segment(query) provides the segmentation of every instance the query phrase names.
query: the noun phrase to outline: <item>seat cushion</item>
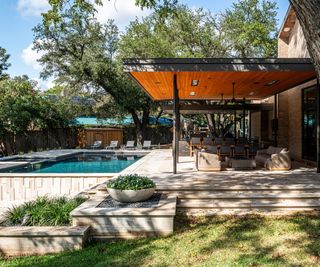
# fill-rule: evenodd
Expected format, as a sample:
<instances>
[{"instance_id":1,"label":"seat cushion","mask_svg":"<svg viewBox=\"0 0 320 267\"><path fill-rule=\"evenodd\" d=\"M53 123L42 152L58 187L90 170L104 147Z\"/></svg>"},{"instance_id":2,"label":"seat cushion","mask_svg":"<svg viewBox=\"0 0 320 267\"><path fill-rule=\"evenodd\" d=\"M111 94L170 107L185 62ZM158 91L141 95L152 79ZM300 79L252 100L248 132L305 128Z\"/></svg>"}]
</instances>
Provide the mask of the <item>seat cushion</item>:
<instances>
[{"instance_id":1,"label":"seat cushion","mask_svg":"<svg viewBox=\"0 0 320 267\"><path fill-rule=\"evenodd\" d=\"M268 158L269 160L270 156L271 155L265 154L258 154L260 155L256 155L255 159L257 163L259 163L263 165L264 165Z\"/></svg>"}]
</instances>

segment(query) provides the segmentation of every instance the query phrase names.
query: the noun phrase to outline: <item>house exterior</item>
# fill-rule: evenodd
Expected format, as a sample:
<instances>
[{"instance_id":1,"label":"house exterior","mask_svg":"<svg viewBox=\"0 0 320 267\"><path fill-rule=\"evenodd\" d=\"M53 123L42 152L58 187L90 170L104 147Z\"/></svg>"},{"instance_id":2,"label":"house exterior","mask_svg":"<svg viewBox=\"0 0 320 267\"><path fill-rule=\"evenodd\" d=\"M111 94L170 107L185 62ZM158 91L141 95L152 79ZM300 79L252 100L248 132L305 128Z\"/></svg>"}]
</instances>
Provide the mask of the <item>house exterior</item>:
<instances>
[{"instance_id":1,"label":"house exterior","mask_svg":"<svg viewBox=\"0 0 320 267\"><path fill-rule=\"evenodd\" d=\"M276 140L278 147L285 147L290 150L292 158L296 160L312 163L316 161L316 94L317 80L313 79L262 101L263 102L274 104L276 97L277 106L276 110L270 111L251 113L251 137L257 137L263 143L272 143ZM290 5L278 35L278 58L310 58L303 32L299 22L292 7Z\"/></svg>"},{"instance_id":2,"label":"house exterior","mask_svg":"<svg viewBox=\"0 0 320 267\"><path fill-rule=\"evenodd\" d=\"M274 144L279 147L285 147L290 150L292 158L299 161L316 162L317 158L317 110L316 105L317 101L316 94L317 85L316 74L308 52L305 39L300 25L292 8L290 6L282 25L278 37L278 58L274 59L258 58L254 59L240 58L227 59L207 58L197 59L191 58L179 59L175 58L147 59L127 59L124 64L124 69L141 87L150 98L156 101L173 101L169 109L174 113L175 123L175 136L179 137L179 122L180 114L214 113L220 110L231 112L243 112L245 119L242 124L241 129L250 128L248 136L243 132L244 137L257 139L266 146ZM254 109L246 104L239 108L236 104L230 108L223 103L219 105L222 98L231 100L235 99L244 99L252 104L258 104L260 108ZM210 100L215 104L205 105L184 105L185 101L192 101L195 100ZM177 158L178 138L175 138L174 153L173 159ZM264 103L269 104L273 109L262 109ZM320 172L320 158L318 171ZM236 95L234 87L236 83Z\"/></svg>"},{"instance_id":3,"label":"house exterior","mask_svg":"<svg viewBox=\"0 0 320 267\"><path fill-rule=\"evenodd\" d=\"M317 80L313 79L298 86L279 94L278 95L278 139L278 146L288 147L291 152L292 157L297 160L310 161L316 161L316 96ZM292 7L290 6L278 35L278 58L310 58L307 48L306 41L301 27Z\"/></svg>"}]
</instances>

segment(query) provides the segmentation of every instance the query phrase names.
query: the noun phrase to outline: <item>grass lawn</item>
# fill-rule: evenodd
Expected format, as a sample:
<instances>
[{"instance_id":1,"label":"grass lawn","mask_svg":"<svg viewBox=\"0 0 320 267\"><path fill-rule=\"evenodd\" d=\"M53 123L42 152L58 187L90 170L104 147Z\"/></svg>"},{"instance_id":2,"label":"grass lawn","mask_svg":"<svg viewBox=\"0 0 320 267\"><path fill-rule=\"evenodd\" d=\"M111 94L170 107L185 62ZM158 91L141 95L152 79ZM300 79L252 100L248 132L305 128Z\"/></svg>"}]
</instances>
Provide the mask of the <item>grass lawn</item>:
<instances>
[{"instance_id":1,"label":"grass lawn","mask_svg":"<svg viewBox=\"0 0 320 267\"><path fill-rule=\"evenodd\" d=\"M232 216L225 216L206 218L177 216L175 234L164 238L149 238L137 240L121 241L91 245L84 250L38 257L29 257L0 261L0 266L28 266L32 267L41 266L81 266L85 267L100 266L173 266L177 267L184 266L320 266L320 216L312 214L306 215L297 214L286 217L275 217L255 215L238 217Z\"/></svg>"}]
</instances>

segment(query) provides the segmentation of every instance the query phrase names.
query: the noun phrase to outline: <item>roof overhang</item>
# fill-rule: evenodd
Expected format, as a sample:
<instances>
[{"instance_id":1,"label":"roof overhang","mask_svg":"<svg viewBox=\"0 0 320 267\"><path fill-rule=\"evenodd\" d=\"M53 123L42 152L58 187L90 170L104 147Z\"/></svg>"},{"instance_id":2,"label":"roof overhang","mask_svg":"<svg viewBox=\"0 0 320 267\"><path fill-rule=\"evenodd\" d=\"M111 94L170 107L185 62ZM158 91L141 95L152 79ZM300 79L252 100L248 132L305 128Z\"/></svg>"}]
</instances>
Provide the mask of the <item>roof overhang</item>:
<instances>
[{"instance_id":1,"label":"roof overhang","mask_svg":"<svg viewBox=\"0 0 320 267\"><path fill-rule=\"evenodd\" d=\"M223 112L239 111L248 110L252 112L261 111L272 111L273 109L273 104L264 103L258 104L251 104L245 103L247 104L218 104L212 105L204 104L206 105L188 104L184 104L180 105L179 110L180 114L209 114ZM162 108L165 113L169 113L170 114L174 112L173 109L173 105L168 104L166 105L162 105Z\"/></svg>"},{"instance_id":2,"label":"roof overhang","mask_svg":"<svg viewBox=\"0 0 320 267\"><path fill-rule=\"evenodd\" d=\"M235 82L235 98L238 99L256 100L263 99L294 87L317 77L312 63L310 59L301 58L255 59L229 59L198 58L176 59L126 59L124 62L124 71L129 73L131 76L153 100L160 101L167 101L173 99L173 77L177 74L177 82L180 100L220 100L223 94L223 99L231 99L233 95L232 83ZM192 80L199 81L197 86L192 85Z\"/></svg>"},{"instance_id":3,"label":"roof overhang","mask_svg":"<svg viewBox=\"0 0 320 267\"><path fill-rule=\"evenodd\" d=\"M287 43L288 43L289 39L290 36L297 20L296 15L292 6L290 5L288 8L286 15L282 24L279 31L278 38L279 38Z\"/></svg>"}]
</instances>

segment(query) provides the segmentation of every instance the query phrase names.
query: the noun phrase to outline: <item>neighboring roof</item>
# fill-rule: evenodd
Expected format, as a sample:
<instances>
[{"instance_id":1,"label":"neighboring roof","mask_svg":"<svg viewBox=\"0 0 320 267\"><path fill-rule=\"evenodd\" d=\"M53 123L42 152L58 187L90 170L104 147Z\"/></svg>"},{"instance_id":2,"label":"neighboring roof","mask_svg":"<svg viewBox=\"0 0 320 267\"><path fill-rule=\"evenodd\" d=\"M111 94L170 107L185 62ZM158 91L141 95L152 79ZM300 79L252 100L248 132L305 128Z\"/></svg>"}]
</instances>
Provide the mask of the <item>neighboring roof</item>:
<instances>
[{"instance_id":1,"label":"neighboring roof","mask_svg":"<svg viewBox=\"0 0 320 267\"><path fill-rule=\"evenodd\" d=\"M89 117L82 116L84 117L80 117L76 118L76 120L75 124L79 125L100 126L108 126L125 125L129 125L134 123L131 117L129 116L125 117L124 119L120 121L116 119L101 119L93 116ZM158 119L158 124L163 125L171 126L172 124L172 120L168 118L162 117ZM149 124L151 124L151 125L156 123L156 119L150 115L149 120Z\"/></svg>"},{"instance_id":2,"label":"neighboring roof","mask_svg":"<svg viewBox=\"0 0 320 267\"><path fill-rule=\"evenodd\" d=\"M231 99L233 95L232 83L235 82L235 98L257 99L263 99L296 86L317 77L312 63L310 59L302 58L278 58L274 59L254 58L249 59L235 58L162 58L160 59L126 59L124 62L124 71L129 73L152 99L160 101L173 99L173 76L177 74L177 80L180 99L185 100L208 99L217 100L221 99L223 94L224 99ZM192 86L192 80L198 81L198 86Z\"/></svg>"},{"instance_id":3,"label":"neighboring roof","mask_svg":"<svg viewBox=\"0 0 320 267\"><path fill-rule=\"evenodd\" d=\"M282 39L283 41L288 42L289 37L293 28L295 24L297 19L296 15L292 6L290 5L288 9L285 17L281 27L279 31L278 38Z\"/></svg>"}]
</instances>

